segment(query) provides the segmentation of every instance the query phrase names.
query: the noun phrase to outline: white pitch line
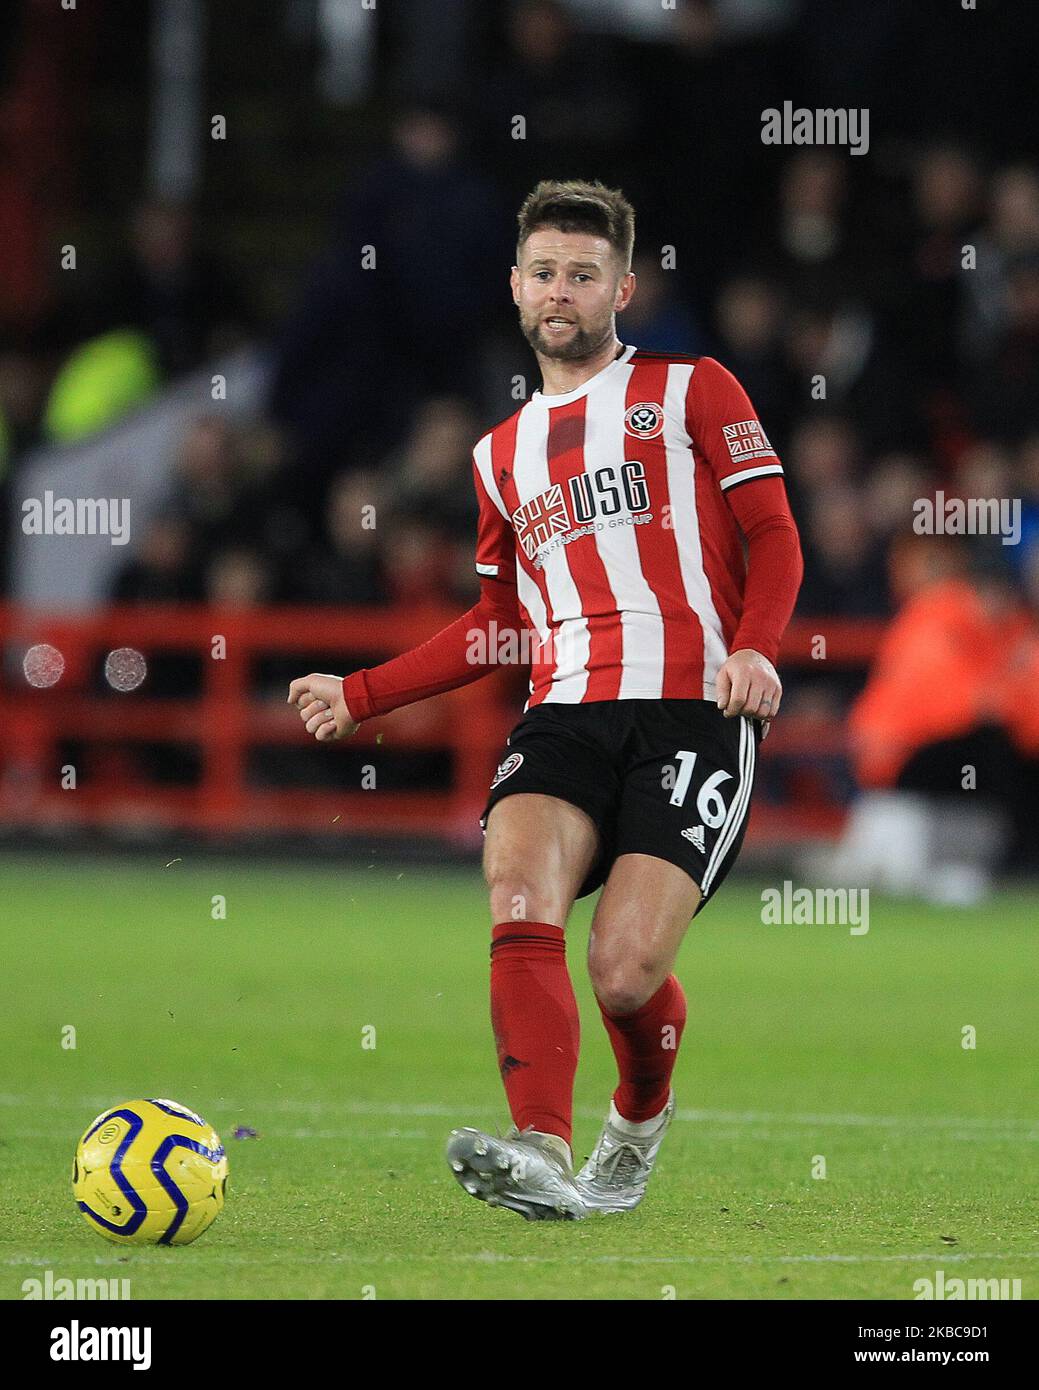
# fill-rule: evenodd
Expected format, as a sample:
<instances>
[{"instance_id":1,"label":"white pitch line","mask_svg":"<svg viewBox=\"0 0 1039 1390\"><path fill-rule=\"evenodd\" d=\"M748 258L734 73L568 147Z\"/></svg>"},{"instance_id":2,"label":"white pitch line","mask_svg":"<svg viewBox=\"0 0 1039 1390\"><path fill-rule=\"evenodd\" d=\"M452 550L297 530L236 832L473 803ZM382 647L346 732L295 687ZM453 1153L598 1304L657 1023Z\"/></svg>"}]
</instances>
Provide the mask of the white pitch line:
<instances>
[{"instance_id":1,"label":"white pitch line","mask_svg":"<svg viewBox=\"0 0 1039 1390\"><path fill-rule=\"evenodd\" d=\"M438 1264L554 1264L664 1266L680 1264L735 1265L814 1264L886 1264L919 1263L937 1265L983 1261L1025 1262L1039 1260L1039 1252L918 1252L902 1254L820 1254L766 1255L742 1254L649 1256L631 1255L584 1255L579 1251L557 1255L515 1255L489 1251L437 1253L410 1252L406 1254L331 1252L324 1254L285 1253L256 1255L206 1250L206 1263L259 1264L274 1268L279 1264L328 1264L359 1263L364 1265L427 1262ZM54 1268L92 1264L98 1267L129 1262L127 1257L101 1256L78 1258L65 1253L55 1257L16 1256L0 1259L0 1266ZM138 1278L161 1265L140 1265Z\"/></svg>"},{"instance_id":2,"label":"white pitch line","mask_svg":"<svg viewBox=\"0 0 1039 1390\"><path fill-rule=\"evenodd\" d=\"M680 1122L739 1126L772 1125L814 1128L879 1128L897 1130L927 1130L994 1131L993 1135L1039 1140L1039 1119L975 1117L873 1115L853 1113L831 1113L718 1110L679 1108L673 1117ZM450 1105L439 1102L406 1103L356 1100L335 1102L284 1098L258 1098L245 1102L217 1096L215 1103L224 1111L266 1113L418 1118L423 1117L460 1119L466 1117L503 1115L505 1106ZM111 1098L89 1097L78 1098L36 1097L0 1093L0 1106L69 1110L100 1111L112 1104ZM603 1111L590 1107L576 1107L575 1118L601 1120Z\"/></svg>"},{"instance_id":3,"label":"white pitch line","mask_svg":"<svg viewBox=\"0 0 1039 1390\"><path fill-rule=\"evenodd\" d=\"M375 1140L398 1140L420 1142L441 1141L444 1137L443 1130L429 1131L425 1130L315 1129L301 1128L282 1130L264 1125L259 1137L269 1141L300 1141L355 1142ZM714 1140L748 1141L756 1143L774 1143L790 1139L797 1131L796 1126L786 1130L749 1125L728 1131L722 1128L713 1135ZM1024 1134L1014 1131L959 1132L948 1131L941 1134L945 1141L972 1143L1007 1143L1014 1144L1039 1142L1039 1132ZM67 1141L70 1133L63 1129L5 1129L1 1133L6 1140Z\"/></svg>"},{"instance_id":4,"label":"white pitch line","mask_svg":"<svg viewBox=\"0 0 1039 1390\"><path fill-rule=\"evenodd\" d=\"M444 1137L440 1132L388 1130L384 1131L364 1130L319 1130L301 1129L282 1131L265 1128L258 1137L266 1140L319 1141L339 1142L347 1141L384 1140L427 1141ZM5 1130L1 1133L3 1138L9 1140L37 1140L60 1141L69 1139L66 1130ZM232 1145L233 1152L238 1145Z\"/></svg>"}]
</instances>

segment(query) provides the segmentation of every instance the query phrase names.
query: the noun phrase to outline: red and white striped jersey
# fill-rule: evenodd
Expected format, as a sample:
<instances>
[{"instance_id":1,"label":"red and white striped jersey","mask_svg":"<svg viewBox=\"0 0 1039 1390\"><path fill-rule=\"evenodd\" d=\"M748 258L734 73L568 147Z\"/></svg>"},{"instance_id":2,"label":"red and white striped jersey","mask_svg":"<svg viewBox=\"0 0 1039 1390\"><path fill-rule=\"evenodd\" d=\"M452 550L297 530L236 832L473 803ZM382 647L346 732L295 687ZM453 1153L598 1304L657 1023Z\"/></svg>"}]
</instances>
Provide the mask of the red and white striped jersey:
<instances>
[{"instance_id":1,"label":"red and white striped jersey","mask_svg":"<svg viewBox=\"0 0 1039 1390\"><path fill-rule=\"evenodd\" d=\"M537 637L528 707L543 702L573 703L632 698L715 698L715 678L741 625L746 567L735 489L783 471L746 394L731 373L713 359L647 352L628 346L613 361L574 391L547 397L538 391L513 415L480 439L472 454L480 510L476 562L480 576L515 579L520 612Z\"/></svg>"}]
</instances>

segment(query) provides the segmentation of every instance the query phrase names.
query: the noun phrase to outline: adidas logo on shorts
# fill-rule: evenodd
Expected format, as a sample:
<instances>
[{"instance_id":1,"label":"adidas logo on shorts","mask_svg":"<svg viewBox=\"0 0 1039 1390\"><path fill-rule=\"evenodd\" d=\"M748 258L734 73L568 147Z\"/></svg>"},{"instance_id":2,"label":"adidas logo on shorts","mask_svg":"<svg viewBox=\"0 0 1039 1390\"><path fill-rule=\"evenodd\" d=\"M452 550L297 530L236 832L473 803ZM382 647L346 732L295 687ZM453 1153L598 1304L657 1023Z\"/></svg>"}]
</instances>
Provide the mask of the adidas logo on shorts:
<instances>
[{"instance_id":1,"label":"adidas logo on shorts","mask_svg":"<svg viewBox=\"0 0 1039 1390\"><path fill-rule=\"evenodd\" d=\"M705 853L705 838L704 827L703 824L683 829L681 833L683 837L689 840L699 852Z\"/></svg>"}]
</instances>

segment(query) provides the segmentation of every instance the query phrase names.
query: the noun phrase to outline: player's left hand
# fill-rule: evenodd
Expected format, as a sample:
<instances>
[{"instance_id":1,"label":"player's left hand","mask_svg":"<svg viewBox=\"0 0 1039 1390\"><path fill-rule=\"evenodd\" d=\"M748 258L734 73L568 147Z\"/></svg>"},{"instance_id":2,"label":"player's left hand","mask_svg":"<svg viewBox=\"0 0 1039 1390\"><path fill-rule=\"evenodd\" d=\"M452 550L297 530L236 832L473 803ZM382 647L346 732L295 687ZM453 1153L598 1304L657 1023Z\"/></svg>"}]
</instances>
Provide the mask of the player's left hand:
<instances>
[{"instance_id":1,"label":"player's left hand","mask_svg":"<svg viewBox=\"0 0 1039 1390\"><path fill-rule=\"evenodd\" d=\"M767 721L775 717L778 712L782 693L782 687L774 664L754 649L741 649L732 653L719 669L716 682L717 706L722 709L726 718L742 715Z\"/></svg>"}]
</instances>

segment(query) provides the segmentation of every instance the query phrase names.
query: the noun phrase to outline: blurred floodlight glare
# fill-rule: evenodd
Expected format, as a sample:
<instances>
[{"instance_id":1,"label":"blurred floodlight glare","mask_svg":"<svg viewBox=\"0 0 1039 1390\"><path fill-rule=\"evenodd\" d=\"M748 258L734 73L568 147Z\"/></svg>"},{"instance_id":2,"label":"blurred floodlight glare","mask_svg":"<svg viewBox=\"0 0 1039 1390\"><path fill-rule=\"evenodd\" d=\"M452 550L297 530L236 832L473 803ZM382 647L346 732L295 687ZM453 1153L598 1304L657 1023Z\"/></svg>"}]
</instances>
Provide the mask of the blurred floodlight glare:
<instances>
[{"instance_id":1,"label":"blurred floodlight glare","mask_svg":"<svg viewBox=\"0 0 1039 1390\"><path fill-rule=\"evenodd\" d=\"M61 678L65 669L65 661L61 652L50 644L36 644L27 650L23 659L23 672L28 683L35 688L46 688L55 685Z\"/></svg>"},{"instance_id":2,"label":"blurred floodlight glare","mask_svg":"<svg viewBox=\"0 0 1039 1390\"><path fill-rule=\"evenodd\" d=\"M147 674L146 660L140 652L132 648L125 647L111 651L106 657L104 669L105 678L113 689L122 692L129 692L140 686Z\"/></svg>"}]
</instances>

